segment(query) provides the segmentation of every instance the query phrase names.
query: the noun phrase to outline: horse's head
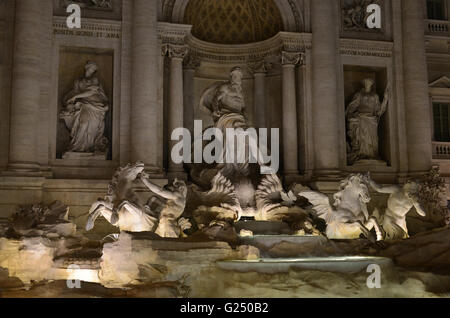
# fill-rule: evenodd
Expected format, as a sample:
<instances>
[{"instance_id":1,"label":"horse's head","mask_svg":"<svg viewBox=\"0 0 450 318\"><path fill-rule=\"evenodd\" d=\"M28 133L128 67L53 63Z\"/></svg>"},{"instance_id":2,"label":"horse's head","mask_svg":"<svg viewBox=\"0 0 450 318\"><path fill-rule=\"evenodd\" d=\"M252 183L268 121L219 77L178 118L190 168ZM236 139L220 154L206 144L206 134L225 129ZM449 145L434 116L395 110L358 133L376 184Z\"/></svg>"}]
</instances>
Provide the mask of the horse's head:
<instances>
[{"instance_id":1,"label":"horse's head","mask_svg":"<svg viewBox=\"0 0 450 318\"><path fill-rule=\"evenodd\" d=\"M342 181L340 185L340 191L334 195L335 202L334 206L338 206L344 201L358 201L364 203L368 203L371 199L369 189L366 183L366 178L361 174L352 174Z\"/></svg>"},{"instance_id":2,"label":"horse's head","mask_svg":"<svg viewBox=\"0 0 450 318\"><path fill-rule=\"evenodd\" d=\"M356 175L351 175L349 178L349 183L351 184L352 190L356 192L360 198L363 203L369 203L371 199L369 189L366 182L366 179L363 175L359 174L354 174Z\"/></svg>"},{"instance_id":3,"label":"horse's head","mask_svg":"<svg viewBox=\"0 0 450 318\"><path fill-rule=\"evenodd\" d=\"M131 182L137 179L138 175L142 173L143 172L145 168L144 163L140 162L136 162L138 163L131 163L120 169L120 179L125 180Z\"/></svg>"}]
</instances>

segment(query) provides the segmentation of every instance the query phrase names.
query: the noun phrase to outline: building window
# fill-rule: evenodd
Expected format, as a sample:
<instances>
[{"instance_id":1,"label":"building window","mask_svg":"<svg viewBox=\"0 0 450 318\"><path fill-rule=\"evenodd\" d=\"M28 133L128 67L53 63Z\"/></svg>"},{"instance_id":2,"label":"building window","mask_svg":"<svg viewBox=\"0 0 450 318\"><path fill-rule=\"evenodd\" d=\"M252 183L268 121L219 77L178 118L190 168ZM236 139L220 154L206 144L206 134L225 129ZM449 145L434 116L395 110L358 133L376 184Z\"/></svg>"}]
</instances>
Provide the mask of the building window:
<instances>
[{"instance_id":1,"label":"building window","mask_svg":"<svg viewBox=\"0 0 450 318\"><path fill-rule=\"evenodd\" d=\"M445 0L427 0L427 5L428 19L437 20L444 20L446 19L445 10Z\"/></svg>"},{"instance_id":2,"label":"building window","mask_svg":"<svg viewBox=\"0 0 450 318\"><path fill-rule=\"evenodd\" d=\"M434 103L433 106L434 130L434 140L440 142L450 142L449 116L449 112L450 104L438 103Z\"/></svg>"}]
</instances>

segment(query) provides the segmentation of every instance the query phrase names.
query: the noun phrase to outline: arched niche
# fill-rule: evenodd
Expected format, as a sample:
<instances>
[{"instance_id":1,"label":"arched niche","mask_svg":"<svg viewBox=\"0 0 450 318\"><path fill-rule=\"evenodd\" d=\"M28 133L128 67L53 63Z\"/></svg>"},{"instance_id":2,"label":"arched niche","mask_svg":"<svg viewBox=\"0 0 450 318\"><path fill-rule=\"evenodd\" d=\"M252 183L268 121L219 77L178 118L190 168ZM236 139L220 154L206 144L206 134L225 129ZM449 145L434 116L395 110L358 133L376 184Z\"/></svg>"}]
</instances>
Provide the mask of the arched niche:
<instances>
[{"instance_id":1,"label":"arched niche","mask_svg":"<svg viewBox=\"0 0 450 318\"><path fill-rule=\"evenodd\" d=\"M274 0L281 14L283 22L284 27L283 31L290 32L303 32L305 29L305 20L301 9L298 5L296 1L292 0ZM166 0L163 4L162 10L163 14L164 21L174 23L182 24L184 21L184 19L186 8L190 0Z\"/></svg>"}]
</instances>

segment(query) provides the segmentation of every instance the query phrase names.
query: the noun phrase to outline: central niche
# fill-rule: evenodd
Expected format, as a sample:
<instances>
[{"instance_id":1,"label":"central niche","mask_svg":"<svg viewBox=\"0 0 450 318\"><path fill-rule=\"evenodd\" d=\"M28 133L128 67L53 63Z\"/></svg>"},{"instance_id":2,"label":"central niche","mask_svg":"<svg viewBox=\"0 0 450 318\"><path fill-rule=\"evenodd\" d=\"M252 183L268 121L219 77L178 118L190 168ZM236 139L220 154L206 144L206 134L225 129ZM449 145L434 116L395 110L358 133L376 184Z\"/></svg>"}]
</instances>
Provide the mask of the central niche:
<instances>
[{"instance_id":1,"label":"central niche","mask_svg":"<svg viewBox=\"0 0 450 318\"><path fill-rule=\"evenodd\" d=\"M185 12L184 23L193 25L192 34L201 40L213 43L234 45L250 43L262 41L270 38L283 30L283 23L280 11L273 0L191 0L188 4Z\"/></svg>"}]
</instances>

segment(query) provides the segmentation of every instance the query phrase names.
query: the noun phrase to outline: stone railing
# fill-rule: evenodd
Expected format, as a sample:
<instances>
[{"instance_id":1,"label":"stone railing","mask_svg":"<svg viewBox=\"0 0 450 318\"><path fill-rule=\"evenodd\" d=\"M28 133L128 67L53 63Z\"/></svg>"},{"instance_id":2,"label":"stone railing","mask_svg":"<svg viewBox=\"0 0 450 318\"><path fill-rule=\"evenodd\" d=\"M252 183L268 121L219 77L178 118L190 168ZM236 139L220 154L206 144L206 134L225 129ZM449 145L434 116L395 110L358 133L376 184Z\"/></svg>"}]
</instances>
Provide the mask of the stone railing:
<instances>
[{"instance_id":1,"label":"stone railing","mask_svg":"<svg viewBox=\"0 0 450 318\"><path fill-rule=\"evenodd\" d=\"M432 143L433 149L433 159L450 159L450 142L434 142Z\"/></svg>"},{"instance_id":2,"label":"stone railing","mask_svg":"<svg viewBox=\"0 0 450 318\"><path fill-rule=\"evenodd\" d=\"M425 26L426 30L425 29L426 34L431 35L437 35L450 36L450 21L438 20L426 20Z\"/></svg>"}]
</instances>

